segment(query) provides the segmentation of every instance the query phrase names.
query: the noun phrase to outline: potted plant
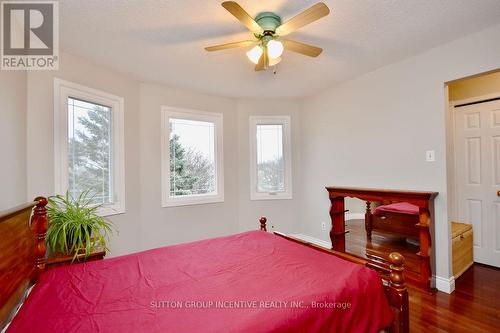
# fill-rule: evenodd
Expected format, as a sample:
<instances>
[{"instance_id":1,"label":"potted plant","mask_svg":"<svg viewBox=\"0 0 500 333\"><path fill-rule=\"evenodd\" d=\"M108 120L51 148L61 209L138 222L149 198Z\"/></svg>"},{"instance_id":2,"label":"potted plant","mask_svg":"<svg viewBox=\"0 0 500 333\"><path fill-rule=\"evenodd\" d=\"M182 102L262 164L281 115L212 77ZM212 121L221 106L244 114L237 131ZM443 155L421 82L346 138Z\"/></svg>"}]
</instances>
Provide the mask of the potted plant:
<instances>
[{"instance_id":1,"label":"potted plant","mask_svg":"<svg viewBox=\"0 0 500 333\"><path fill-rule=\"evenodd\" d=\"M89 191L84 191L75 199L67 192L65 196L58 195L48 198L47 212L48 214L48 227L46 239L48 247L52 253L61 253L67 255L74 255L73 260L75 260L79 254L85 254L86 258L95 250L99 248L107 249L107 237L112 231L112 224L102 217L97 215L97 210L103 205L96 205L93 201L94 197L89 195Z\"/></svg>"}]
</instances>

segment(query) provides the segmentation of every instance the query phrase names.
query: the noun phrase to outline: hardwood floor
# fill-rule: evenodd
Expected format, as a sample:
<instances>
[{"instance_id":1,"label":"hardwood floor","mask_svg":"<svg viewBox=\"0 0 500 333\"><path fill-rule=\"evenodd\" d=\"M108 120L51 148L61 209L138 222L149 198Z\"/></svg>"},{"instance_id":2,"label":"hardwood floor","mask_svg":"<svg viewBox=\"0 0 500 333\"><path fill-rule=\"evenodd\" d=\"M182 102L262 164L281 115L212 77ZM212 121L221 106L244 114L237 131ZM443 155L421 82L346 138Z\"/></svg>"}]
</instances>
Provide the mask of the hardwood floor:
<instances>
[{"instance_id":1,"label":"hardwood floor","mask_svg":"<svg viewBox=\"0 0 500 333\"><path fill-rule=\"evenodd\" d=\"M485 332L500 332L500 269L475 264L457 280L455 292L450 295L440 292L432 294L413 289L409 290L410 298L410 322L411 332Z\"/></svg>"},{"instance_id":2,"label":"hardwood floor","mask_svg":"<svg viewBox=\"0 0 500 333\"><path fill-rule=\"evenodd\" d=\"M482 265L475 264L459 278L455 281L456 287L455 292L450 295L442 292L430 293L413 288L409 289L410 301L410 324L411 332L451 332L455 333L466 332L495 333L500 331L500 269ZM392 250L396 250L405 256L408 269L416 269L415 250L417 248L413 245L395 238L374 233L371 243L366 244L366 239L363 220L352 220L347 222L347 228L349 232L346 236L346 251L363 256L376 255L384 258L391 250L386 249L390 246Z\"/></svg>"},{"instance_id":3,"label":"hardwood floor","mask_svg":"<svg viewBox=\"0 0 500 333\"><path fill-rule=\"evenodd\" d=\"M364 220L351 220L346 222L346 230L349 231L346 235L346 252L356 254L356 255L368 258L371 256L378 257L388 260L389 253L395 251L401 253L405 258L405 269L410 271L419 272L420 261L416 254L419 250L419 246L406 242L404 239L381 234L377 232L373 232L372 237L372 242L366 242L366 234L364 224Z\"/></svg>"}]
</instances>

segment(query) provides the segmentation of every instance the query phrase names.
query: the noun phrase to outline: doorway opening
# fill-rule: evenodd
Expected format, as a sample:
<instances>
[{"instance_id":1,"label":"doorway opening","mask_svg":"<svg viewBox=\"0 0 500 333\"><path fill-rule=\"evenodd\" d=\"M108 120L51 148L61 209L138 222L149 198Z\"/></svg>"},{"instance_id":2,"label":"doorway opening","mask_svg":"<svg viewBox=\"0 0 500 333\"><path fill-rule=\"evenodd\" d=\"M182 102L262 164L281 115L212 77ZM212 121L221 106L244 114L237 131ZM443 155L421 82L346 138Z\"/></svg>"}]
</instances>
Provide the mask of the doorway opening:
<instances>
[{"instance_id":1,"label":"doorway opening","mask_svg":"<svg viewBox=\"0 0 500 333\"><path fill-rule=\"evenodd\" d=\"M452 236L453 271L456 279L475 262L500 268L500 70L498 70L447 83L448 100L447 125L448 212L452 225Z\"/></svg>"}]
</instances>

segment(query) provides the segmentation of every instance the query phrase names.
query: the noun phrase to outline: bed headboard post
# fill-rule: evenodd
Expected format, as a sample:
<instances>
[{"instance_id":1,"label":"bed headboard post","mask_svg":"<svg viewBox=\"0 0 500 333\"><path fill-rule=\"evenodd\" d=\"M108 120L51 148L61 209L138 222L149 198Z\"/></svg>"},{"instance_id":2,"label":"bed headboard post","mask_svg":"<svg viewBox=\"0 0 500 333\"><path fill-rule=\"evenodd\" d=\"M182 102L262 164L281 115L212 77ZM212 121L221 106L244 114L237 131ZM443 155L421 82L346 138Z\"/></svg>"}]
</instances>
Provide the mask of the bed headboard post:
<instances>
[{"instance_id":1,"label":"bed headboard post","mask_svg":"<svg viewBox=\"0 0 500 333\"><path fill-rule=\"evenodd\" d=\"M394 252L389 255L390 269L391 272L389 281L390 291L390 300L391 306L395 308L396 312L396 319L392 328L392 332L405 333L409 333L409 307L408 292L404 276L404 258L400 253Z\"/></svg>"},{"instance_id":2,"label":"bed headboard post","mask_svg":"<svg viewBox=\"0 0 500 333\"><path fill-rule=\"evenodd\" d=\"M265 231L267 231L266 225L267 221L267 218L263 216L264 217L261 217L259 221L260 221L260 230Z\"/></svg>"},{"instance_id":3,"label":"bed headboard post","mask_svg":"<svg viewBox=\"0 0 500 333\"><path fill-rule=\"evenodd\" d=\"M33 215L31 218L31 224L35 234L35 242L36 240L35 249L36 267L37 269L35 278L38 279L40 273L45 270L46 262L46 247L45 240L48 227L47 209L46 207L48 200L44 197L35 197L36 204Z\"/></svg>"}]
</instances>

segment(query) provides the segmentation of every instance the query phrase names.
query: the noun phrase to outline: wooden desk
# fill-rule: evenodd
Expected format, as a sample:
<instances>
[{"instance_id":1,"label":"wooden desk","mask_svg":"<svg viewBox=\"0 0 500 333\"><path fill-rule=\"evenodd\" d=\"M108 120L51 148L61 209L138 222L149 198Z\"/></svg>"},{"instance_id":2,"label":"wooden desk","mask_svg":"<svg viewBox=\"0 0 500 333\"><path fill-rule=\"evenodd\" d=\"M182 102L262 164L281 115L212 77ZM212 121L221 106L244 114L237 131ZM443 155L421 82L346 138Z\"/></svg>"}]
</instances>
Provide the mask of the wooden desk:
<instances>
[{"instance_id":1,"label":"wooden desk","mask_svg":"<svg viewBox=\"0 0 500 333\"><path fill-rule=\"evenodd\" d=\"M372 202L380 202L385 204L393 202L407 202L419 207L419 216L418 223L414 226L417 230L420 246L420 248L417 254L420 259L420 272L412 274L408 273L406 278L418 286L426 289L430 289L430 279L432 275L430 261L431 242L430 227L433 218L432 214L434 209L433 199L437 196L438 192L426 192L378 189L335 187L326 187L331 202L330 215L332 223L330 234L333 249L337 251L345 252L345 206L344 197L351 197L356 198L366 201L366 212L365 217L371 215L370 207ZM366 221L366 230L368 236L371 231L368 218ZM367 237L367 242L372 241Z\"/></svg>"}]
</instances>

